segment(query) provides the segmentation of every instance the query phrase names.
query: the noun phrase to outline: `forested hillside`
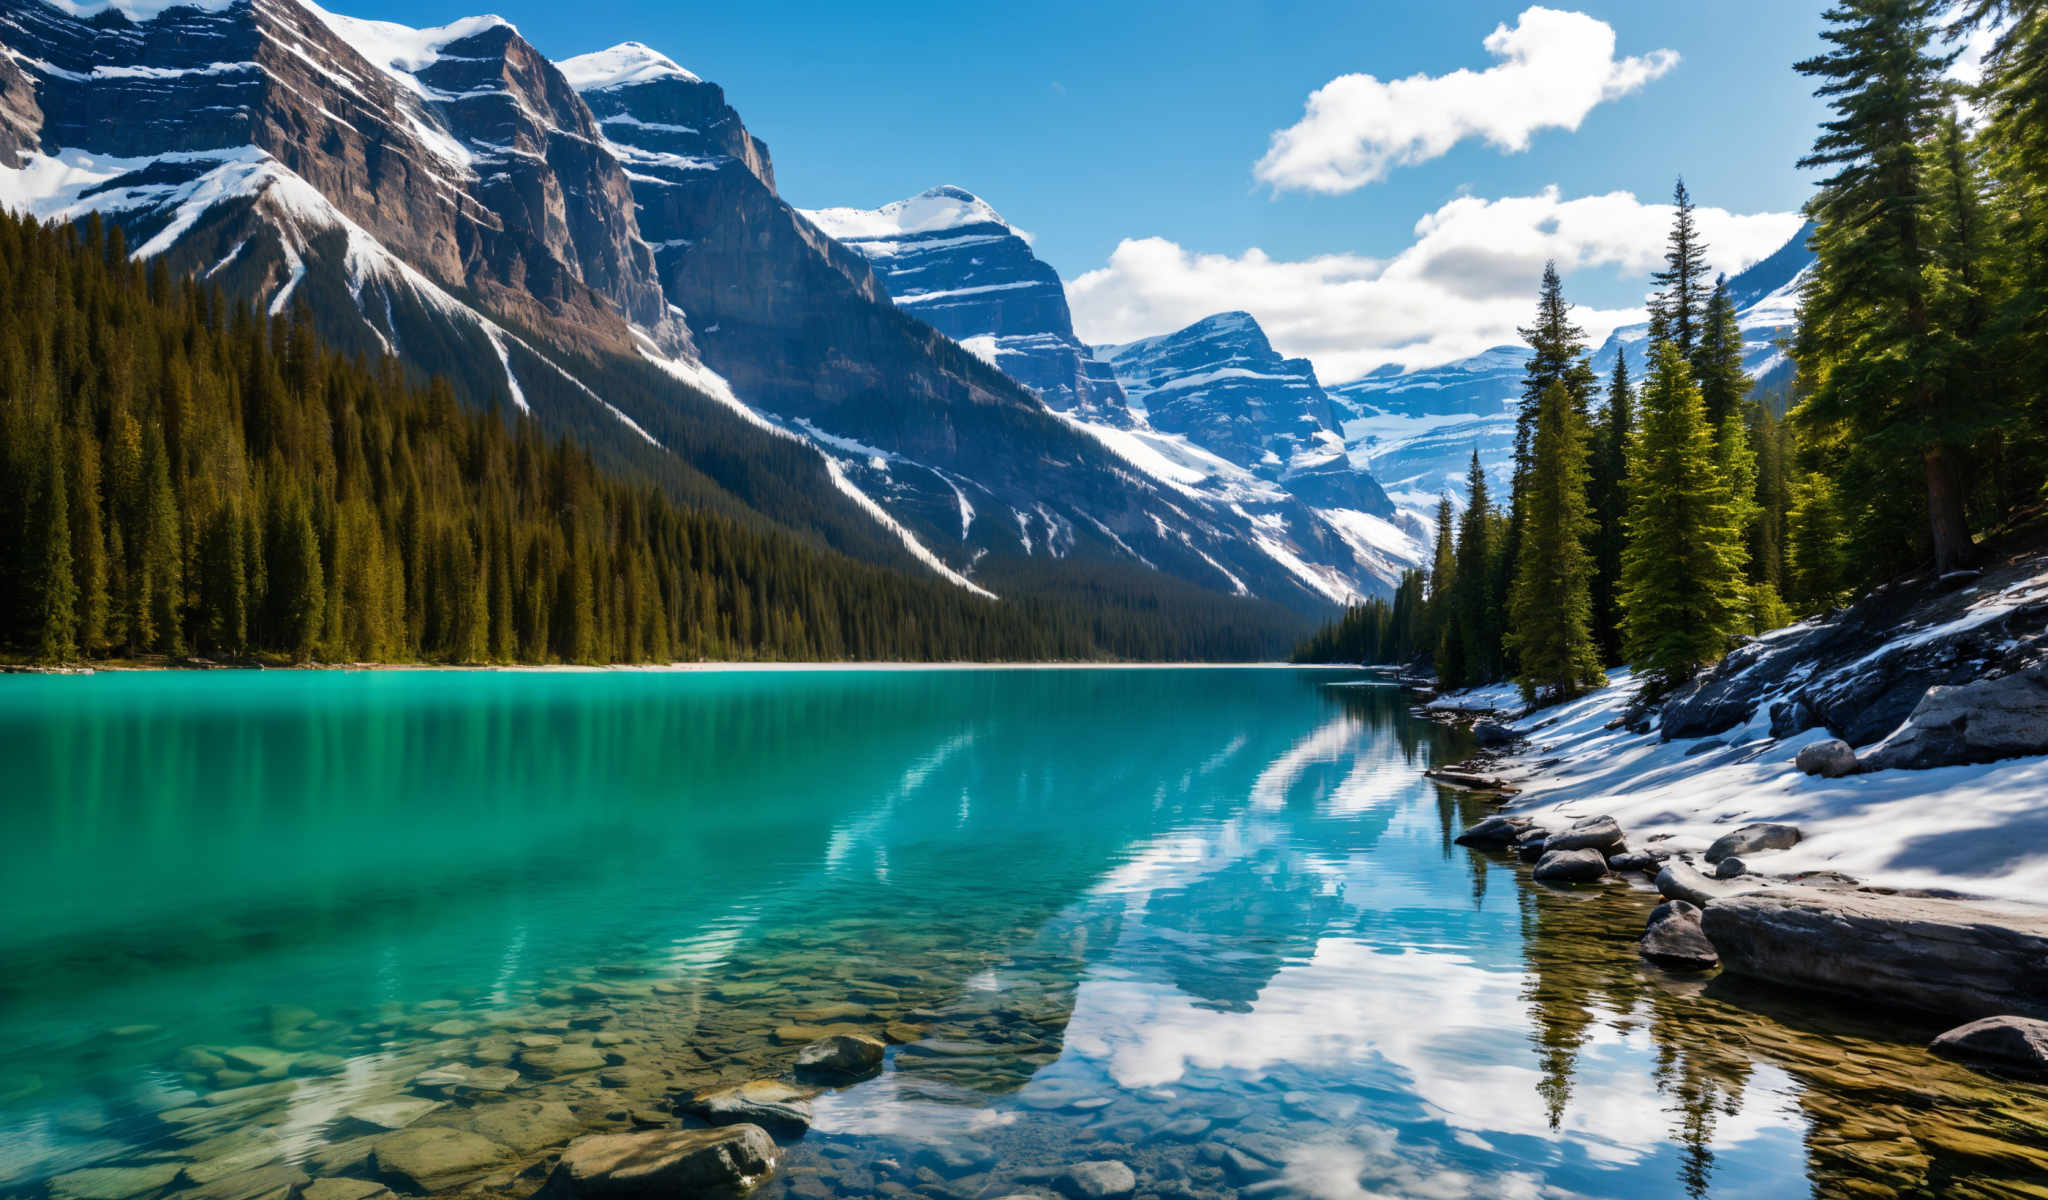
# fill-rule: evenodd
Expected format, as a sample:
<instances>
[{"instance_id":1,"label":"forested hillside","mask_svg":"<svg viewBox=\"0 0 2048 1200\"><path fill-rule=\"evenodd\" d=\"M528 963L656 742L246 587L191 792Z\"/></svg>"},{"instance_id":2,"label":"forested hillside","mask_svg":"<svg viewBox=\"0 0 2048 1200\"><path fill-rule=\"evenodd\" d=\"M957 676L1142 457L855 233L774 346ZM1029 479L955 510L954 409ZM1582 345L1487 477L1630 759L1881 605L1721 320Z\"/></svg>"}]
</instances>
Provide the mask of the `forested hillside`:
<instances>
[{"instance_id":1,"label":"forested hillside","mask_svg":"<svg viewBox=\"0 0 2048 1200\"><path fill-rule=\"evenodd\" d=\"M8 656L49 663L154 656L307 661L662 662L680 659L1029 659L1269 655L1287 627L1223 615L1189 633L1194 606L1213 597L1075 600L1050 589L1015 603L992 603L947 584L861 563L704 508L682 507L652 479L607 474L573 443L548 438L517 414L468 411L443 382L414 386L393 360L346 359L323 346L302 318L264 318L198 283L131 262L117 230L55 228L0 215L0 529L0 646Z\"/></svg>"},{"instance_id":2,"label":"forested hillside","mask_svg":"<svg viewBox=\"0 0 2048 1200\"><path fill-rule=\"evenodd\" d=\"M2048 6L1988 0L1952 12L1931 0L1845 2L1827 11L1826 53L1796 64L1834 111L1800 166L1824 173L1806 210L1817 261L1805 280L1791 352L1798 374L1781 422L1773 405L1754 402L1727 280L1711 280L1687 189L1679 183L1664 269L1656 274L1640 388L1624 355L1602 389L1555 268L1546 270L1531 326L1510 496L1502 506L1489 497L1475 451L1465 511L1441 505L1433 566L1406 579L1394 600L1360 606L1297 650L1303 660L1430 660L1447 687L1514 679L1531 700L1563 700L1602 680L1601 666L1633 665L1653 697L1685 685L1744 638L1837 606L1865 587L1911 571L1955 572L1975 565L1981 540L2028 518L2048 499L2048 306L2048 120ZM1948 73L1963 38L1976 29L1996 32L1980 84L1964 87Z\"/></svg>"}]
</instances>

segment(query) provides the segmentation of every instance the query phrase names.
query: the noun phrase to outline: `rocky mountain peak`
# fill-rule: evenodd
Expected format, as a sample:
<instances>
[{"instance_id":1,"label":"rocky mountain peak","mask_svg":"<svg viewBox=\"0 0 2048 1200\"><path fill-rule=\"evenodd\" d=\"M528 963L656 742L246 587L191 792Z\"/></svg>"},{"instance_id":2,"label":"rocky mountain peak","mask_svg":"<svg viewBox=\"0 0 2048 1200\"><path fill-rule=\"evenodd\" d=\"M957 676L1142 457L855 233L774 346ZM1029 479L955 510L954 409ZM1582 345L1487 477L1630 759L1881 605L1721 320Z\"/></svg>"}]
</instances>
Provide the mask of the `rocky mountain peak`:
<instances>
[{"instance_id":1,"label":"rocky mountain peak","mask_svg":"<svg viewBox=\"0 0 2048 1200\"><path fill-rule=\"evenodd\" d=\"M701 78L666 56L638 41L626 41L602 50L559 60L557 64L574 89L585 94L672 78L689 83L702 83Z\"/></svg>"}]
</instances>

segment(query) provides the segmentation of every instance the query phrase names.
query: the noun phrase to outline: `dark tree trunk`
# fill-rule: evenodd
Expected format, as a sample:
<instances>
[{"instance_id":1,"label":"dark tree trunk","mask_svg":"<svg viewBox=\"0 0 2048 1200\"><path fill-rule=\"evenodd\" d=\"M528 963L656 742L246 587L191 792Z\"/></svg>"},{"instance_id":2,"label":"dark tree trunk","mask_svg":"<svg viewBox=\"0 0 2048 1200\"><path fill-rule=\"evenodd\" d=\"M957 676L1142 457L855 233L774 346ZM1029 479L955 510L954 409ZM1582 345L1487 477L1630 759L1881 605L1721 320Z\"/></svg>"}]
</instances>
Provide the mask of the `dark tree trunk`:
<instances>
[{"instance_id":1,"label":"dark tree trunk","mask_svg":"<svg viewBox=\"0 0 2048 1200\"><path fill-rule=\"evenodd\" d=\"M1964 513L1962 489L1956 477L1956 466L1943 447L1935 446L1923 451L1929 517L1937 572L1945 573L1968 564L1972 557L1974 549Z\"/></svg>"}]
</instances>

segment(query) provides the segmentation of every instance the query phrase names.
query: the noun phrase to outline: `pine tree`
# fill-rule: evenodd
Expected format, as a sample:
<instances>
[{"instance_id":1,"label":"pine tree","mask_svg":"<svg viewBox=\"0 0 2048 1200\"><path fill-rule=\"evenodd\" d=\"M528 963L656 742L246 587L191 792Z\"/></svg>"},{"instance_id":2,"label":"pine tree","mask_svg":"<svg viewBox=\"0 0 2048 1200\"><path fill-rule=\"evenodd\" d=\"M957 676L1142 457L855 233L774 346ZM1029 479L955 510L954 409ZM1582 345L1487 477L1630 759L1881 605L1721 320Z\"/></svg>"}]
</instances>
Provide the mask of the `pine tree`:
<instances>
[{"instance_id":1,"label":"pine tree","mask_svg":"<svg viewBox=\"0 0 2048 1200\"><path fill-rule=\"evenodd\" d=\"M1622 660L1621 619L1619 596L1622 550L1625 539L1627 456L1634 425L1635 400L1624 348L1619 352L1607 390L1607 403L1594 430L1589 495L1593 510L1594 575L1592 584L1593 626L1603 665L1618 665Z\"/></svg>"},{"instance_id":2,"label":"pine tree","mask_svg":"<svg viewBox=\"0 0 2048 1200\"><path fill-rule=\"evenodd\" d=\"M1929 276L1936 265L1923 158L1951 89L1942 76L1952 57L1933 50L1939 0L1841 0L1826 13L1828 52L1796 64L1797 71L1822 80L1817 92L1834 110L1802 166L1834 169L1808 204L1818 258L1802 300L1797 352L1807 396L1797 414L1818 438L1840 446L1844 478L1860 483L1887 480L1905 463L1914 463L1923 481L1925 526L1936 568L1945 572L1969 561L1974 554L1958 460L1962 446L1983 430L1988 414L1961 397L1945 395ZM1862 539L1874 549L1890 531L1870 530Z\"/></svg>"},{"instance_id":3,"label":"pine tree","mask_svg":"<svg viewBox=\"0 0 2048 1200\"><path fill-rule=\"evenodd\" d=\"M1649 304L1652 343L1669 340L1689 362L1693 361L1700 339L1708 293L1705 254L1708 247L1699 238L1694 216L1694 206L1682 177L1675 183L1673 199L1674 211L1673 225L1668 238L1664 269L1652 275L1656 290Z\"/></svg>"},{"instance_id":4,"label":"pine tree","mask_svg":"<svg viewBox=\"0 0 2048 1200\"><path fill-rule=\"evenodd\" d=\"M59 432L53 429L48 440L49 459L42 499L43 519L42 551L38 583L39 603L36 651L39 660L48 663L65 662L77 656L76 634L78 593L73 572L68 488L65 479L63 443Z\"/></svg>"},{"instance_id":5,"label":"pine tree","mask_svg":"<svg viewBox=\"0 0 2048 1200\"><path fill-rule=\"evenodd\" d=\"M1571 304L1564 298L1561 281L1554 261L1546 262L1540 286L1536 316L1531 325L1517 330L1532 352L1526 363L1516 427L1515 456L1515 478L1519 481L1530 459L1536 418L1546 392L1553 383L1562 383L1583 417L1598 384L1588 357L1585 331L1570 319Z\"/></svg>"},{"instance_id":6,"label":"pine tree","mask_svg":"<svg viewBox=\"0 0 2048 1200\"><path fill-rule=\"evenodd\" d=\"M1494 589L1494 575L1499 566L1495 529L1500 520L1491 503L1484 471L1476 447L1472 454L1467 481L1468 504L1461 519L1454 576L1454 596L1451 632L1455 637L1455 654L1459 667L1457 686L1488 682L1499 677L1501 630Z\"/></svg>"},{"instance_id":7,"label":"pine tree","mask_svg":"<svg viewBox=\"0 0 2048 1200\"><path fill-rule=\"evenodd\" d=\"M1701 391L1710 425L1718 430L1732 413L1745 416L1753 383L1743 364L1743 335L1738 323L1736 309L1727 289L1726 277L1718 277L1703 310L1696 353L1691 357L1695 380Z\"/></svg>"},{"instance_id":8,"label":"pine tree","mask_svg":"<svg viewBox=\"0 0 2048 1200\"><path fill-rule=\"evenodd\" d=\"M1429 574L1430 625L1439 632L1450 615L1451 598L1455 577L1455 564L1457 517L1456 508L1448 492L1440 495L1436 515L1432 565Z\"/></svg>"},{"instance_id":9,"label":"pine tree","mask_svg":"<svg viewBox=\"0 0 2048 1200\"><path fill-rule=\"evenodd\" d=\"M1523 491L1527 507L1522 548L1508 605L1509 629L1507 636L1519 655L1517 680L1526 699L1568 700L1602 680L1601 666L1592 633L1591 584L1595 567L1585 542L1594 529L1587 500L1588 450L1585 422L1562 383L1553 382L1545 395L1535 433L1530 476Z\"/></svg>"},{"instance_id":10,"label":"pine tree","mask_svg":"<svg viewBox=\"0 0 2048 1200\"><path fill-rule=\"evenodd\" d=\"M1701 667L1719 659L1748 620L1742 579L1746 556L1737 506L1716 460L1715 439L1706 422L1703 402L1674 340L1654 346L1629 459L1627 538L1623 553L1621 597L1627 658L1655 694L1689 680Z\"/></svg>"}]
</instances>

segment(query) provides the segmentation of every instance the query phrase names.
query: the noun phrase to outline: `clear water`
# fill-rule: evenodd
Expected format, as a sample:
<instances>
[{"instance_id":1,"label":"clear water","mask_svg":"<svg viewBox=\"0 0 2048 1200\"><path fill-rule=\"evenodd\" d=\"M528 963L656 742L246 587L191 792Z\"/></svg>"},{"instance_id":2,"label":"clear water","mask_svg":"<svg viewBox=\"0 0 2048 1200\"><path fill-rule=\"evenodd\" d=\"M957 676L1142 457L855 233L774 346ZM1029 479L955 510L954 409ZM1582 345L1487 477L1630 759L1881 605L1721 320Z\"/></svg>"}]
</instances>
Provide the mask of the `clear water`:
<instances>
[{"instance_id":1,"label":"clear water","mask_svg":"<svg viewBox=\"0 0 2048 1200\"><path fill-rule=\"evenodd\" d=\"M1058 1189L1060 1168L1087 1159L1128 1163L1144 1196L2048 1196L2048 1107L2041 1089L1984 1080L1925 1055L1926 1029L1648 968L1632 951L1651 897L1615 884L1583 892L1535 888L1513 864L1449 844L1484 802L1427 783L1421 769L1467 749L1408 713L1399 693L1326 670L1132 670L485 673L428 672L133 674L0 681L0 1193L82 1200L282 1200L309 1177L371 1174L388 1125L460 1126L507 1147L501 1162L413 1189L529 1196L558 1145L580 1131L673 1121L672 1096L785 1072L801 1042L829 1029L870 1031L896 1042L881 1076L812 1099L813 1121L761 1195L967 1198ZM607 1066L552 1073L544 1042L594 1049ZM496 1067L494 1085L432 1083Z\"/></svg>"}]
</instances>

